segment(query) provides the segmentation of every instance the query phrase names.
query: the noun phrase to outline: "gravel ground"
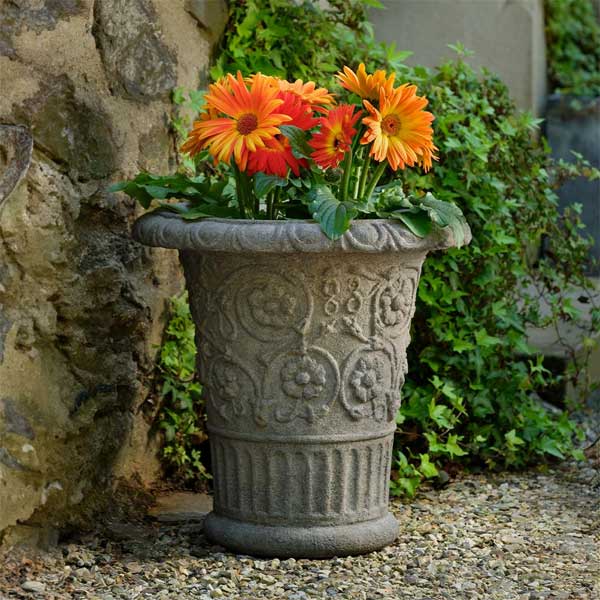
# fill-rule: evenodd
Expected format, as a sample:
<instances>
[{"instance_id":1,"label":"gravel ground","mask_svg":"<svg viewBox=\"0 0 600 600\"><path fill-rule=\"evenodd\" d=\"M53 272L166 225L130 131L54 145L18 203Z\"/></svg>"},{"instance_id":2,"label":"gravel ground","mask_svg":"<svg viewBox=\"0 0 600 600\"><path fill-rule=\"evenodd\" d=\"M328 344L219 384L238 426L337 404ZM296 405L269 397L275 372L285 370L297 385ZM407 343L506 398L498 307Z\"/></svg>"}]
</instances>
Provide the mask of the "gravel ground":
<instances>
[{"instance_id":1,"label":"gravel ground","mask_svg":"<svg viewBox=\"0 0 600 600\"><path fill-rule=\"evenodd\" d=\"M268 599L303 600L311 599L370 600L389 598L414 600L439 599L551 599L600 600L600 458L597 453L587 465L563 465L549 471L498 475L470 475L459 478L444 490L422 491L412 503L393 502L393 509L400 523L400 536L396 544L372 555L326 560L260 560L228 553L222 548L210 546L202 536L202 521L115 523L101 534L89 535L35 556L14 550L0 559L0 598L96 599L107 600L144 598L208 600L214 598L249 600Z\"/></svg>"}]
</instances>

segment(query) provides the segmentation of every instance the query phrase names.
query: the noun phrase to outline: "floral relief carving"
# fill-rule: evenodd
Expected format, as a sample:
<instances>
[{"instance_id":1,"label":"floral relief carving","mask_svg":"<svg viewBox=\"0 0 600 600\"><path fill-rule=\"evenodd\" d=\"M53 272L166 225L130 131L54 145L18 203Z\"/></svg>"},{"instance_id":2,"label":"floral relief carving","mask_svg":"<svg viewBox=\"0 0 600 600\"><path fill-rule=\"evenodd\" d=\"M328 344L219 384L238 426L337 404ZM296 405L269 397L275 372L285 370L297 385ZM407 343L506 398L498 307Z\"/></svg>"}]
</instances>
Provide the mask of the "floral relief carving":
<instances>
[{"instance_id":1,"label":"floral relief carving","mask_svg":"<svg viewBox=\"0 0 600 600\"><path fill-rule=\"evenodd\" d=\"M253 380L243 367L235 362L230 358L223 356L218 356L212 362L209 371L207 386L210 401L213 407L224 420L228 421L247 416L251 413L255 404L255 386Z\"/></svg>"},{"instance_id":2,"label":"floral relief carving","mask_svg":"<svg viewBox=\"0 0 600 600\"><path fill-rule=\"evenodd\" d=\"M309 401L316 399L323 393L326 380L325 368L319 364L312 358L306 355L302 355L288 360L284 365L281 371L282 388L287 395L291 397Z\"/></svg>"},{"instance_id":3,"label":"floral relief carving","mask_svg":"<svg viewBox=\"0 0 600 600\"><path fill-rule=\"evenodd\" d=\"M258 267L241 260L233 269L215 256L209 271L214 292L202 291L204 305L195 311L201 315L201 325L198 329L201 353L206 362L200 366L211 405L224 420L240 423L249 418L262 427L278 423L289 423L297 419L313 422L326 416L338 400L352 420L370 419L380 422L393 420L400 402L400 391L406 367L405 349L409 339L407 327L413 308L418 269L410 266L366 269L352 265L345 269L330 261L322 271L311 275L303 269L296 270L292 276L265 265ZM314 339L322 339L324 347L313 346ZM317 321L310 320L315 310L320 317ZM350 341L349 336L360 343L359 349Z\"/></svg>"},{"instance_id":4,"label":"floral relief carving","mask_svg":"<svg viewBox=\"0 0 600 600\"><path fill-rule=\"evenodd\" d=\"M343 372L342 403L352 418L357 419L371 418L377 421L392 420L395 416L399 403L401 386L397 374L394 348L385 344L377 345L378 340L372 340L372 344L358 349L351 353L346 362Z\"/></svg>"},{"instance_id":5,"label":"floral relief carving","mask_svg":"<svg viewBox=\"0 0 600 600\"><path fill-rule=\"evenodd\" d=\"M252 290L248 297L248 301L253 319L258 323L266 326L282 328L286 327L293 319L294 312L297 302L296 298L289 296L284 286L275 284L272 284L265 287L257 287Z\"/></svg>"},{"instance_id":6,"label":"floral relief carving","mask_svg":"<svg viewBox=\"0 0 600 600\"><path fill-rule=\"evenodd\" d=\"M265 269L257 270L249 268L236 273L237 279L232 289L227 291L233 297L239 321L249 335L260 341L270 342L276 339L281 340L301 335L309 322L312 311L312 297L301 281L288 279L285 275Z\"/></svg>"},{"instance_id":7,"label":"floral relief carving","mask_svg":"<svg viewBox=\"0 0 600 600\"><path fill-rule=\"evenodd\" d=\"M386 411L386 405L383 387L383 364L379 357L361 357L356 364L351 374L350 383L354 398L362 405L370 405L374 416L378 420L382 420Z\"/></svg>"},{"instance_id":8,"label":"floral relief carving","mask_svg":"<svg viewBox=\"0 0 600 600\"><path fill-rule=\"evenodd\" d=\"M387 275L384 283L380 288L376 298L376 325L379 330L387 330L389 335L393 337L400 335L409 324L414 309L419 271L414 268L393 268Z\"/></svg>"},{"instance_id":9,"label":"floral relief carving","mask_svg":"<svg viewBox=\"0 0 600 600\"><path fill-rule=\"evenodd\" d=\"M265 390L269 391L273 397L271 404L276 421L287 422L298 417L311 422L327 414L339 391L339 370L334 358L324 350L316 347L312 347L304 350L293 351L276 357L270 366L266 375Z\"/></svg>"}]
</instances>

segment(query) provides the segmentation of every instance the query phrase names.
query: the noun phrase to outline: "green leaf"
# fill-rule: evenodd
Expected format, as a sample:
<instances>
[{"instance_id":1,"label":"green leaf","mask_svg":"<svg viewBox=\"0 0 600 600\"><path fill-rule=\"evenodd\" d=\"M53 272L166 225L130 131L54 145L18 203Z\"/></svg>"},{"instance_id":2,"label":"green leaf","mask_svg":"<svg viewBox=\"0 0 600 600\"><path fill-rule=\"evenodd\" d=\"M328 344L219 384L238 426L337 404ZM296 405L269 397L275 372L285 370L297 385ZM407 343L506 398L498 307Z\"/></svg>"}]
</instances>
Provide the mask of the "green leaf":
<instances>
[{"instance_id":1,"label":"green leaf","mask_svg":"<svg viewBox=\"0 0 600 600\"><path fill-rule=\"evenodd\" d=\"M437 477L438 473L438 470L434 464L430 462L429 455L426 453L420 455L420 460L421 458L420 464L418 468L421 473L427 478Z\"/></svg>"},{"instance_id":2,"label":"green leaf","mask_svg":"<svg viewBox=\"0 0 600 600\"><path fill-rule=\"evenodd\" d=\"M450 428L453 426L448 418L451 414L451 412L446 406L442 405L436 404L434 398L432 398L428 407L429 411L429 416L438 426L446 428Z\"/></svg>"},{"instance_id":3,"label":"green leaf","mask_svg":"<svg viewBox=\"0 0 600 600\"><path fill-rule=\"evenodd\" d=\"M423 238L427 236L431 232L432 226L431 220L427 212L420 209L414 210L397 210L390 213L390 217L402 221L412 233L418 237Z\"/></svg>"},{"instance_id":4,"label":"green leaf","mask_svg":"<svg viewBox=\"0 0 600 600\"><path fill-rule=\"evenodd\" d=\"M336 198L328 187L323 185L319 185L311 189L307 196L309 209L315 220L320 224L323 231L330 239L334 240L339 238L349 229L351 222L357 213L355 205L349 202L341 202Z\"/></svg>"},{"instance_id":5,"label":"green leaf","mask_svg":"<svg viewBox=\"0 0 600 600\"><path fill-rule=\"evenodd\" d=\"M414 497L415 494L421 481L420 477L399 477L394 483L397 487L392 487L392 495L399 496L405 494L410 497Z\"/></svg>"},{"instance_id":6,"label":"green leaf","mask_svg":"<svg viewBox=\"0 0 600 600\"><path fill-rule=\"evenodd\" d=\"M517 435L515 429L511 429L511 430L503 435L507 443L510 448L525 444L524 440Z\"/></svg>"},{"instance_id":7,"label":"green leaf","mask_svg":"<svg viewBox=\"0 0 600 600\"><path fill-rule=\"evenodd\" d=\"M282 187L286 186L287 180L275 175L268 175L262 172L258 172L254 177L254 185L256 196L260 198L265 196L277 186Z\"/></svg>"},{"instance_id":8,"label":"green leaf","mask_svg":"<svg viewBox=\"0 0 600 600\"><path fill-rule=\"evenodd\" d=\"M548 436L543 436L540 441L539 447L542 451L546 453L562 459L565 458L564 454L562 453L557 444L556 441Z\"/></svg>"},{"instance_id":9,"label":"green leaf","mask_svg":"<svg viewBox=\"0 0 600 600\"><path fill-rule=\"evenodd\" d=\"M287 125L282 125L278 128L284 136L289 140L293 155L297 158L309 158L313 150L308 143L308 138L309 134L305 131L295 126Z\"/></svg>"},{"instance_id":10,"label":"green leaf","mask_svg":"<svg viewBox=\"0 0 600 600\"><path fill-rule=\"evenodd\" d=\"M445 445L447 451L452 457L457 456L463 456L467 455L467 452L461 448L458 444L459 439L460 439L458 435L450 435Z\"/></svg>"},{"instance_id":11,"label":"green leaf","mask_svg":"<svg viewBox=\"0 0 600 600\"><path fill-rule=\"evenodd\" d=\"M502 343L501 339L495 336L488 335L485 329L481 328L475 332L475 338L477 345L482 346L495 346Z\"/></svg>"},{"instance_id":12,"label":"green leaf","mask_svg":"<svg viewBox=\"0 0 600 600\"><path fill-rule=\"evenodd\" d=\"M432 222L441 227L450 227L454 235L455 244L459 247L463 245L465 237L465 227L467 223L462 211L454 204L436 199L431 193L427 193L424 199L421 200L420 207L427 211L430 217Z\"/></svg>"}]
</instances>

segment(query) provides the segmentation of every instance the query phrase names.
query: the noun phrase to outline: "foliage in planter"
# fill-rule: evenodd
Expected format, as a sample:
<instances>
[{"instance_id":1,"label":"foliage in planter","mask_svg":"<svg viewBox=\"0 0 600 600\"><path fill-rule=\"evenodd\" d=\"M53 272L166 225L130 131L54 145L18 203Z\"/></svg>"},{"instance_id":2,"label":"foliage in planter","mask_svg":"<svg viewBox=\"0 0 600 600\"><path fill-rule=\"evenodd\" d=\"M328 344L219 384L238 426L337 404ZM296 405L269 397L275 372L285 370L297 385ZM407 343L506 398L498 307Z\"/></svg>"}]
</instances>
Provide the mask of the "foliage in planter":
<instances>
[{"instance_id":1,"label":"foliage in planter","mask_svg":"<svg viewBox=\"0 0 600 600\"><path fill-rule=\"evenodd\" d=\"M564 319L576 324L579 320L566 295L572 284L591 290L581 270L588 242L581 238L576 209L560 217L551 184L579 174L598 175L581 161L576 165L550 165L545 147L535 142L531 133L537 123L527 115L517 116L503 84L487 73L481 78L461 61L446 64L435 73L402 64L403 54L395 55L372 39L360 2L339 2L345 11L356 10L351 26L343 25L314 5L312 17L329 32L324 43L309 47L315 71L298 71L295 38L306 34L294 19L292 3L276 0L231 3L232 18L222 47L236 49L235 60L226 49L218 68L250 72L258 67L249 57L269 62L273 45L265 53L260 36L269 37L267 23L277 22L288 31L287 44L273 60L283 65L285 77L320 76L319 60L326 61L330 53L353 66L362 59L370 70L377 66L398 72L398 79L417 82L430 99L432 111L436 114L435 139L444 157L428 175L408 174L404 180L409 191L433 191L438 197L459 203L471 224L475 238L469 250L430 258L422 276L403 402L398 418L398 442L392 492L398 494L412 494L423 479L438 479L458 463L502 467L519 467L553 457L575 454L572 442L575 430L566 413L557 416L539 404L535 395L554 380L526 343L525 326L529 323L553 325ZM529 254L545 235L553 240L553 259L532 263ZM573 357L571 378L575 381L585 380L585 357ZM240 27L254 6L262 16L254 28ZM550 300L551 314L543 318L538 313L538 293ZM600 327L600 313L594 310L593 330ZM527 298L523 291L526 284L536 293ZM282 68L272 61L273 73ZM582 337L591 338L591 332L582 332Z\"/></svg>"},{"instance_id":2,"label":"foliage in planter","mask_svg":"<svg viewBox=\"0 0 600 600\"><path fill-rule=\"evenodd\" d=\"M591 0L545 0L545 12L548 71L551 88L561 93L583 96L600 96L600 29Z\"/></svg>"},{"instance_id":3,"label":"foliage in planter","mask_svg":"<svg viewBox=\"0 0 600 600\"><path fill-rule=\"evenodd\" d=\"M199 480L211 478L202 461L200 445L206 440L204 425L205 413L201 396L201 386L195 375L195 365L196 349L194 339L195 331L187 300L187 294L171 299L169 321L165 330L163 343L160 349L157 371L157 380L161 402L161 407L158 417L158 425L164 434L164 443L162 449L162 459L170 478L184 485L196 486Z\"/></svg>"}]
</instances>

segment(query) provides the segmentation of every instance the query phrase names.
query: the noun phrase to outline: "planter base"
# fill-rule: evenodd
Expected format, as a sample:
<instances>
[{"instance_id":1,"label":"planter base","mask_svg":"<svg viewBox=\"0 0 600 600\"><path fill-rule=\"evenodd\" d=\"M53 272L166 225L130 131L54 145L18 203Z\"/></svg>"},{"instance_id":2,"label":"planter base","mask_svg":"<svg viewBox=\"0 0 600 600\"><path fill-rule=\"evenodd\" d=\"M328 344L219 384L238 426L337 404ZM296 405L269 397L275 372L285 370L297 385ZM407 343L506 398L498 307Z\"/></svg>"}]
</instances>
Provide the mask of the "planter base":
<instances>
[{"instance_id":1,"label":"planter base","mask_svg":"<svg viewBox=\"0 0 600 600\"><path fill-rule=\"evenodd\" d=\"M211 513L206 518L204 529L206 537L215 544L222 545L233 551L262 557L295 558L326 558L362 554L378 550L394 542L398 535L398 523L390 512L382 518L347 525L312 527L278 527L244 522Z\"/></svg>"}]
</instances>

